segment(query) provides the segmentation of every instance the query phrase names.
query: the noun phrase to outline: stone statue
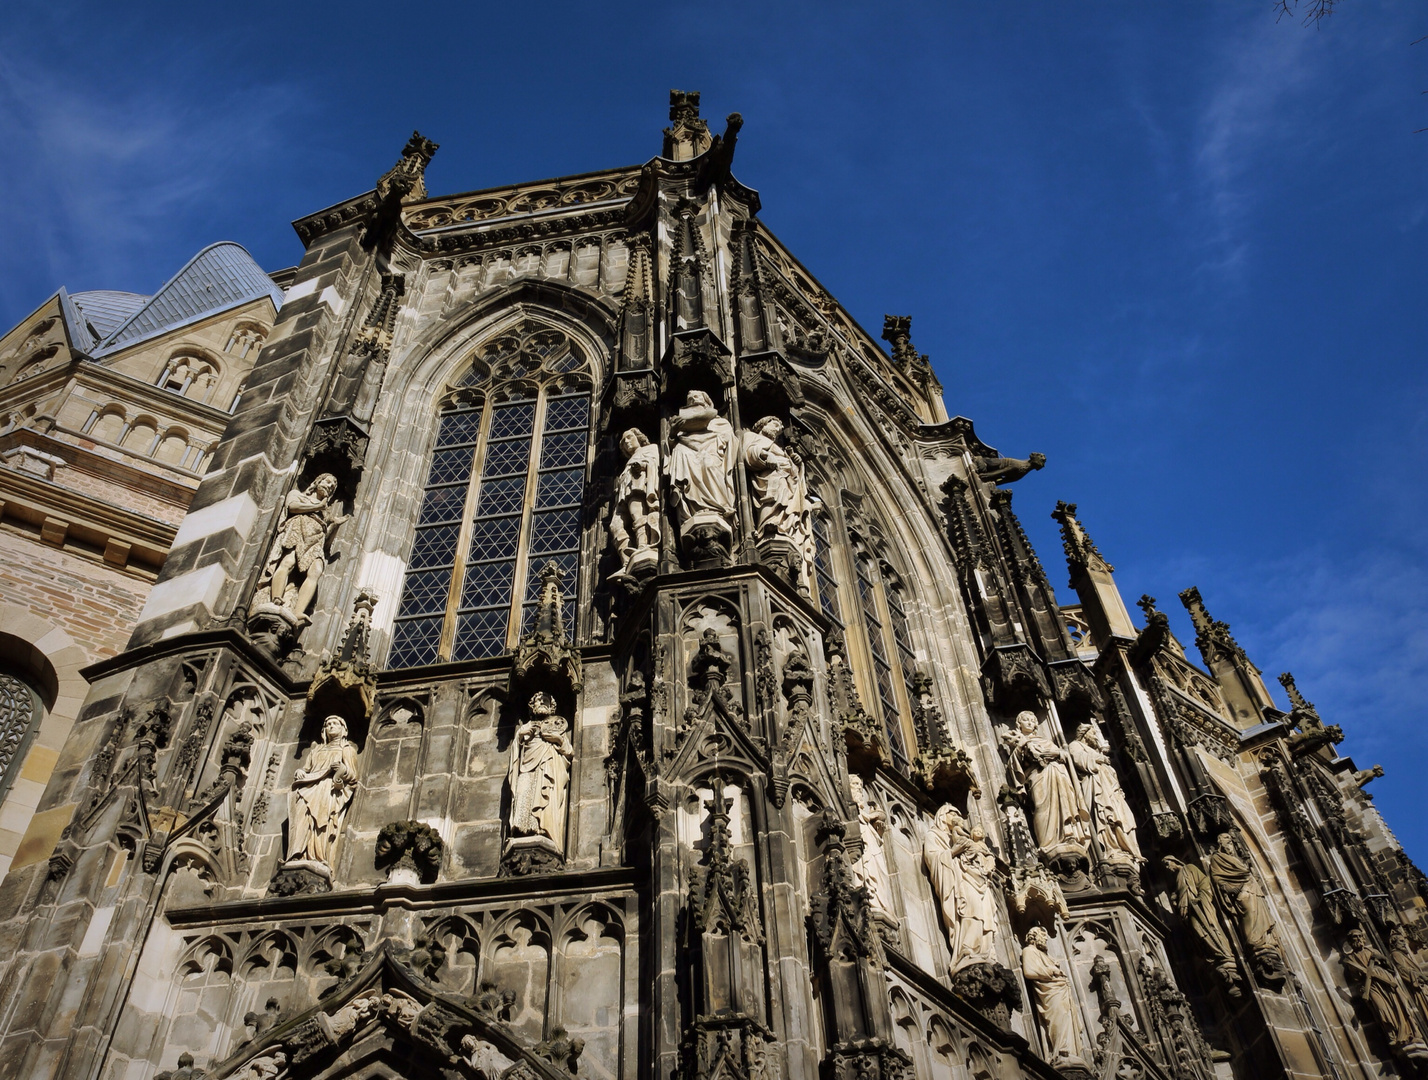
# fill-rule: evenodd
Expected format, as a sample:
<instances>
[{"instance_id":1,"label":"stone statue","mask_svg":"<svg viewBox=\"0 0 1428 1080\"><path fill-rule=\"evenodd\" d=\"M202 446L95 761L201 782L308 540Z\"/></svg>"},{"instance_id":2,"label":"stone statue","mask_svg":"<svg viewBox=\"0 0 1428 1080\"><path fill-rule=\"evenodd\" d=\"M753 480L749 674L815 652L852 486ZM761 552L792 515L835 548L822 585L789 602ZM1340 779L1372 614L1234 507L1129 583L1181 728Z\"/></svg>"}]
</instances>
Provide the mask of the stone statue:
<instances>
[{"instance_id":1,"label":"stone statue","mask_svg":"<svg viewBox=\"0 0 1428 1080\"><path fill-rule=\"evenodd\" d=\"M1162 860L1166 868L1176 875L1176 905L1181 916L1185 918L1205 951L1206 959L1223 973L1235 973L1235 962L1231 946L1217 915L1212 881L1199 866L1184 863L1168 855Z\"/></svg>"},{"instance_id":2,"label":"stone statue","mask_svg":"<svg viewBox=\"0 0 1428 1080\"><path fill-rule=\"evenodd\" d=\"M1227 830L1218 836L1216 850L1209 858L1209 871L1220 897L1222 907L1239 925L1245 942L1260 963L1266 965L1272 970L1280 966L1277 936L1273 919L1261 886L1251 867L1236 851L1233 832Z\"/></svg>"},{"instance_id":3,"label":"stone statue","mask_svg":"<svg viewBox=\"0 0 1428 1080\"><path fill-rule=\"evenodd\" d=\"M996 963L995 940L998 921L995 860L980 827L968 829L965 817L954 807L947 803L937 811L924 839L923 854L925 867L939 901L952 955L951 973L976 964Z\"/></svg>"},{"instance_id":4,"label":"stone statue","mask_svg":"<svg viewBox=\"0 0 1428 1080\"><path fill-rule=\"evenodd\" d=\"M462 1037L460 1047L468 1062L482 1080L496 1080L515 1063L492 1044L481 1039L474 1035L469 1034Z\"/></svg>"},{"instance_id":5,"label":"stone statue","mask_svg":"<svg viewBox=\"0 0 1428 1080\"><path fill-rule=\"evenodd\" d=\"M866 791L862 779L855 774L850 774L849 780L853 798L857 806L862 844L862 854L853 868L855 884L866 888L869 902L875 910L891 915L893 910L891 903L892 887L887 862L884 840L887 824L886 814L879 808Z\"/></svg>"},{"instance_id":6,"label":"stone statue","mask_svg":"<svg viewBox=\"0 0 1428 1080\"><path fill-rule=\"evenodd\" d=\"M683 537L699 527L710 527L727 536L732 534L731 520L735 507L735 494L732 480L734 433L730 423L718 415L708 394L695 390L688 393L687 402L670 424L671 445L665 466L670 483L674 507Z\"/></svg>"},{"instance_id":7,"label":"stone statue","mask_svg":"<svg viewBox=\"0 0 1428 1080\"><path fill-rule=\"evenodd\" d=\"M1022 957L1022 973L1035 1002L1037 1014L1046 1037L1049 1063L1057 1067L1084 1060L1075 1014L1076 1008L1068 976L1058 961L1050 956L1048 950L1048 933L1043 927L1034 926L1027 932Z\"/></svg>"},{"instance_id":8,"label":"stone statue","mask_svg":"<svg viewBox=\"0 0 1428 1080\"><path fill-rule=\"evenodd\" d=\"M743 457L756 505L755 535L759 541L774 536L786 537L807 558L812 536L809 519L812 506L801 461L796 455L777 443L784 426L776 417L766 416L757 421L743 436Z\"/></svg>"},{"instance_id":9,"label":"stone statue","mask_svg":"<svg viewBox=\"0 0 1428 1080\"><path fill-rule=\"evenodd\" d=\"M386 993L381 996L381 1007L384 1014L392 1018L403 1029L410 1031L422 1009L421 1004L411 998L401 995Z\"/></svg>"},{"instance_id":10,"label":"stone statue","mask_svg":"<svg viewBox=\"0 0 1428 1080\"><path fill-rule=\"evenodd\" d=\"M524 838L533 838L541 845L563 855L570 765L573 755L568 721L556 714L556 702L548 693L538 692L529 701L529 719L518 728L511 745L508 778L511 799L507 846Z\"/></svg>"},{"instance_id":11,"label":"stone statue","mask_svg":"<svg viewBox=\"0 0 1428 1080\"><path fill-rule=\"evenodd\" d=\"M1341 961L1350 984L1377 1021L1389 1043L1396 1050L1414 1049L1428 1053L1411 1015L1410 1006L1386 958L1371 946L1364 930L1356 928L1350 931L1341 952Z\"/></svg>"},{"instance_id":12,"label":"stone statue","mask_svg":"<svg viewBox=\"0 0 1428 1080\"><path fill-rule=\"evenodd\" d=\"M1103 857L1112 862L1129 863L1138 868L1144 861L1136 839L1136 824L1107 751L1109 747L1098 727L1092 723L1083 723L1067 749L1071 762L1080 780L1084 803L1089 808L1092 824Z\"/></svg>"},{"instance_id":13,"label":"stone statue","mask_svg":"<svg viewBox=\"0 0 1428 1080\"><path fill-rule=\"evenodd\" d=\"M638 428L630 428L620 436L620 448L626 460L624 469L616 481L614 508L610 524L610 536L621 560L621 574L631 578L652 571L657 563L661 534L659 450Z\"/></svg>"},{"instance_id":14,"label":"stone statue","mask_svg":"<svg viewBox=\"0 0 1428 1080\"><path fill-rule=\"evenodd\" d=\"M1033 806L1033 822L1039 848L1051 863L1070 857L1079 861L1085 858L1089 841L1089 815L1082 804L1072 777L1068 752L1038 733L1039 722L1034 712L1024 711L1017 715L1014 729L1003 733L1002 742L1008 753L1008 774L1014 791L1029 790Z\"/></svg>"},{"instance_id":15,"label":"stone statue","mask_svg":"<svg viewBox=\"0 0 1428 1080\"><path fill-rule=\"evenodd\" d=\"M267 604L285 609L301 626L308 621L307 613L312 604L320 578L328 558L328 549L337 528L348 519L331 503L337 488L336 478L329 472L316 477L304 491L291 490L285 498L285 518L270 556L265 576L255 600L255 605Z\"/></svg>"},{"instance_id":16,"label":"stone statue","mask_svg":"<svg viewBox=\"0 0 1428 1080\"><path fill-rule=\"evenodd\" d=\"M330 857L355 789L358 773L357 747L347 738L347 725L341 716L332 715L323 720L322 741L311 745L302 766L293 778L289 795L289 833L287 866L294 863L309 864L330 877Z\"/></svg>"},{"instance_id":17,"label":"stone statue","mask_svg":"<svg viewBox=\"0 0 1428 1080\"><path fill-rule=\"evenodd\" d=\"M231 1080L272 1080L283 1071L287 1063L287 1054L282 1050L276 1050L251 1060L239 1071L231 1074Z\"/></svg>"},{"instance_id":18,"label":"stone statue","mask_svg":"<svg viewBox=\"0 0 1428 1080\"><path fill-rule=\"evenodd\" d=\"M377 1016L381 1007L381 994L377 992L370 992L354 999L328 1017L328 1025L335 1041L342 1041Z\"/></svg>"},{"instance_id":19,"label":"stone statue","mask_svg":"<svg viewBox=\"0 0 1428 1080\"><path fill-rule=\"evenodd\" d=\"M1428 967L1417 958L1405 930L1401 927L1394 927L1390 934L1390 957L1393 967L1406 994L1417 1006L1423 1017L1428 1019Z\"/></svg>"}]
</instances>

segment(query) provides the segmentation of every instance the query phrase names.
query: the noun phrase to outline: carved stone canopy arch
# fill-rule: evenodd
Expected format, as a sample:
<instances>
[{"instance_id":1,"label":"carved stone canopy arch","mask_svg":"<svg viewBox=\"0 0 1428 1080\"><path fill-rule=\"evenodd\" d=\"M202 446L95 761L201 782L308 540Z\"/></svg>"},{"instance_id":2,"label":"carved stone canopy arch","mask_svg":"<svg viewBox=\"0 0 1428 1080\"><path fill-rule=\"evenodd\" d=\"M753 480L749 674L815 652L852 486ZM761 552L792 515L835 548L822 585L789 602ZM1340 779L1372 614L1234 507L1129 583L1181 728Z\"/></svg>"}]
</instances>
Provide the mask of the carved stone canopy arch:
<instances>
[{"instance_id":1,"label":"carved stone canopy arch","mask_svg":"<svg viewBox=\"0 0 1428 1080\"><path fill-rule=\"evenodd\" d=\"M510 1071L526 1080L569 1080L582 1046L561 1034L532 1044L493 1014L480 1008L476 998L441 994L403 962L406 952L385 942L351 978L324 996L319 1004L280 1022L205 1073L207 1080L254 1080L282 1074L327 1079L367 1075L367 1067L376 1061L414 1071L418 1075L478 1078L490 1076L490 1062L504 1062L496 1076Z\"/></svg>"}]
</instances>

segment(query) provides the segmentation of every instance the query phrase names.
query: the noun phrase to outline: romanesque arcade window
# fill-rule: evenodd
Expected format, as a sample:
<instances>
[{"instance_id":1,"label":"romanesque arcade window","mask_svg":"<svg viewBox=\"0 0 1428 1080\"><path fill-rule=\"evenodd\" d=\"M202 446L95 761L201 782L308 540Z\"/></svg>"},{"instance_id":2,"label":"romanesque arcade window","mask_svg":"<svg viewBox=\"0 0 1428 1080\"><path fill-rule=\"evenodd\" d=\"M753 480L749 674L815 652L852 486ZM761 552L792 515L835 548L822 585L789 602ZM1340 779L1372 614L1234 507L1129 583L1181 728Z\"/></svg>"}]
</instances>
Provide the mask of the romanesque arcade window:
<instances>
[{"instance_id":1,"label":"romanesque arcade window","mask_svg":"<svg viewBox=\"0 0 1428 1080\"><path fill-rule=\"evenodd\" d=\"M534 611L541 567L552 560L560 566L568 616L578 591L581 517L590 439L590 376L582 351L561 331L527 322L481 348L460 386L471 389L442 411L387 664L391 669L493 656L511 649Z\"/></svg>"}]
</instances>

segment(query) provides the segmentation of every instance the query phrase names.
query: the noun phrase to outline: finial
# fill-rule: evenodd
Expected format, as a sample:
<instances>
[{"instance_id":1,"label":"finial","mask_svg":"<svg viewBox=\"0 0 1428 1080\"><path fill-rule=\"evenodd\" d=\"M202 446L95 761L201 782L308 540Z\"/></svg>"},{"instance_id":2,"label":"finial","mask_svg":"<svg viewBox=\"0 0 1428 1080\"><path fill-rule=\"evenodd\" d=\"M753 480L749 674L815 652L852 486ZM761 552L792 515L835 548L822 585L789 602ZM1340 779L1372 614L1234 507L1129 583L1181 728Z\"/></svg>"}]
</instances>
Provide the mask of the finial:
<instances>
[{"instance_id":1,"label":"finial","mask_svg":"<svg viewBox=\"0 0 1428 1080\"><path fill-rule=\"evenodd\" d=\"M1148 623L1154 620L1155 617L1160 614L1155 607L1156 599L1148 594L1143 594L1136 604L1143 612Z\"/></svg>"},{"instance_id":2,"label":"finial","mask_svg":"<svg viewBox=\"0 0 1428 1080\"><path fill-rule=\"evenodd\" d=\"M1077 517L1077 504L1058 501L1051 517L1060 524L1064 550L1069 567L1074 571L1079 567L1090 567L1107 572L1114 572L1114 568L1103 557Z\"/></svg>"}]
</instances>

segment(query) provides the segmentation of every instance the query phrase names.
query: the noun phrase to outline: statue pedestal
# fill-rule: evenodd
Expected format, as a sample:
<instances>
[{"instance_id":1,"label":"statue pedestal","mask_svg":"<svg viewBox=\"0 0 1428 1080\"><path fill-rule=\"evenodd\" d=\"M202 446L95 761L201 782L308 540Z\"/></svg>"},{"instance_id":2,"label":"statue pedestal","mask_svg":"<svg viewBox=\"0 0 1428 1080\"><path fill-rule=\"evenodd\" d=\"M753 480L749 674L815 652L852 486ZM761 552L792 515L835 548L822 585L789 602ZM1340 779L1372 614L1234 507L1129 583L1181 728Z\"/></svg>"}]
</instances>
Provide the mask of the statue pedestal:
<instances>
[{"instance_id":1,"label":"statue pedestal","mask_svg":"<svg viewBox=\"0 0 1428 1080\"><path fill-rule=\"evenodd\" d=\"M270 603L255 605L247 619L247 630L249 635L258 646L276 657L280 657L289 651L295 643L301 624L298 618L286 607Z\"/></svg>"},{"instance_id":2,"label":"statue pedestal","mask_svg":"<svg viewBox=\"0 0 1428 1080\"><path fill-rule=\"evenodd\" d=\"M656 575L658 569L659 553L655 548L646 548L635 552L622 570L610 576L610 581L625 590L630 596L639 595L648 581Z\"/></svg>"},{"instance_id":3,"label":"statue pedestal","mask_svg":"<svg viewBox=\"0 0 1428 1080\"><path fill-rule=\"evenodd\" d=\"M516 876L555 871L561 868L564 862L563 853L553 841L544 836L522 836L509 838L506 842L503 854L501 868L502 874Z\"/></svg>"},{"instance_id":4,"label":"statue pedestal","mask_svg":"<svg viewBox=\"0 0 1428 1080\"><path fill-rule=\"evenodd\" d=\"M332 892L330 868L326 864L311 860L294 859L281 863L269 886L268 896L287 896Z\"/></svg>"},{"instance_id":5,"label":"statue pedestal","mask_svg":"<svg viewBox=\"0 0 1428 1080\"><path fill-rule=\"evenodd\" d=\"M774 534L760 539L757 545L760 561L771 569L796 589L800 587L800 582L803 559L803 552L799 545L790 538L780 534Z\"/></svg>"},{"instance_id":6,"label":"statue pedestal","mask_svg":"<svg viewBox=\"0 0 1428 1080\"><path fill-rule=\"evenodd\" d=\"M732 543L733 530L728 520L715 511L701 511L692 515L681 525L680 534L683 550L696 568L727 566Z\"/></svg>"}]
</instances>

